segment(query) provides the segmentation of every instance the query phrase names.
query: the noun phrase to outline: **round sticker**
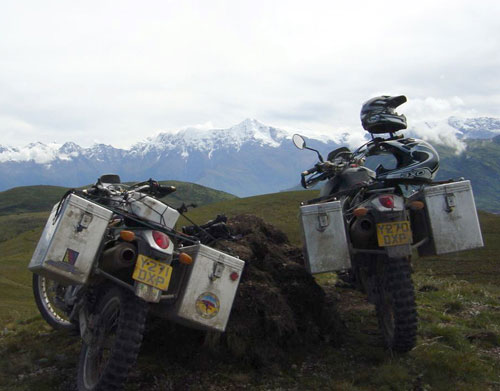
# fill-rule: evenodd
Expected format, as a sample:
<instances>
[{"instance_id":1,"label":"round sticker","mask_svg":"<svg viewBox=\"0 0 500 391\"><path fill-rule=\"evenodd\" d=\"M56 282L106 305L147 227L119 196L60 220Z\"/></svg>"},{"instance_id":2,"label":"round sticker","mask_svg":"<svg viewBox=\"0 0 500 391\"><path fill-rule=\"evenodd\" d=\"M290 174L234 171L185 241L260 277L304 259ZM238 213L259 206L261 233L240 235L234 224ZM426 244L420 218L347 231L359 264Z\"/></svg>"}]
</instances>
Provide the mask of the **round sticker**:
<instances>
[{"instance_id":1,"label":"round sticker","mask_svg":"<svg viewBox=\"0 0 500 391\"><path fill-rule=\"evenodd\" d=\"M200 316L206 319L210 319L214 317L218 314L220 304L219 300L216 295L210 292L205 292L198 297L196 301L196 309Z\"/></svg>"}]
</instances>

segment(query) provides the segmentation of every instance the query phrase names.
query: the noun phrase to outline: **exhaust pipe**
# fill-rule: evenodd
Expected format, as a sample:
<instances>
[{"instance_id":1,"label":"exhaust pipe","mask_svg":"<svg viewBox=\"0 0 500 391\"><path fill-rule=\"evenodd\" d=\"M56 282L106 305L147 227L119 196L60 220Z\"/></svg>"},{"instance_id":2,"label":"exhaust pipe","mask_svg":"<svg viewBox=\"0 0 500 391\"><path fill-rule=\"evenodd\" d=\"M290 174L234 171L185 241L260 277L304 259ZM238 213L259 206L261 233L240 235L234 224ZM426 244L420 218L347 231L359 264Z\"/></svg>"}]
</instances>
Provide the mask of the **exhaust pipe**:
<instances>
[{"instance_id":1,"label":"exhaust pipe","mask_svg":"<svg viewBox=\"0 0 500 391\"><path fill-rule=\"evenodd\" d=\"M132 267L135 263L137 256L137 252L136 248L133 244L129 243L119 243L119 244L104 251L102 255L100 264L101 268L105 271L110 272L116 271L125 268Z\"/></svg>"},{"instance_id":2,"label":"exhaust pipe","mask_svg":"<svg viewBox=\"0 0 500 391\"><path fill-rule=\"evenodd\" d=\"M376 235L376 229L375 224L372 218L368 216L364 216L356 219L353 223L350 228L350 234L353 245L357 248L369 248L375 243Z\"/></svg>"}]
</instances>

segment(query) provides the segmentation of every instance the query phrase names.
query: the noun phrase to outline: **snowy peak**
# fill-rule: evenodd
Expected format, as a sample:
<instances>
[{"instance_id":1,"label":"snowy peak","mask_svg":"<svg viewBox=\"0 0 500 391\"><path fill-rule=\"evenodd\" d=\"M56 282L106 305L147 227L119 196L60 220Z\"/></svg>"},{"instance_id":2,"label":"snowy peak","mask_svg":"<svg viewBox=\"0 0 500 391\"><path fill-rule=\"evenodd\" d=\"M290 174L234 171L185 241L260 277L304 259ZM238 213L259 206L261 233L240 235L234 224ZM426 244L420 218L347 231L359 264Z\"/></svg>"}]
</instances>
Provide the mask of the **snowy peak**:
<instances>
[{"instance_id":1,"label":"snowy peak","mask_svg":"<svg viewBox=\"0 0 500 391\"><path fill-rule=\"evenodd\" d=\"M176 133L161 133L152 138L148 138L145 142L138 143L132 147L131 152L134 154L146 154L152 152L168 151L176 149L180 149L182 155L186 157L189 152L195 150L205 152L210 156L213 151L220 149L234 149L238 150L246 143L255 143L261 146L279 147L284 139L292 137L286 131L272 127L267 126L254 119L246 119L240 123L229 128L223 129L210 129L188 128L182 129Z\"/></svg>"},{"instance_id":2,"label":"snowy peak","mask_svg":"<svg viewBox=\"0 0 500 391\"><path fill-rule=\"evenodd\" d=\"M487 117L469 118L450 117L448 120L448 124L454 128L460 131L459 135L463 138L473 138L486 139L494 137L496 135L500 134L500 119Z\"/></svg>"},{"instance_id":3,"label":"snowy peak","mask_svg":"<svg viewBox=\"0 0 500 391\"><path fill-rule=\"evenodd\" d=\"M211 129L195 127L181 129L175 133L163 132L136 144L128 150L118 149L110 145L96 144L89 148L83 148L72 142L62 144L36 142L21 148L15 148L7 146L0 146L0 162L32 162L37 164L48 165L55 161L64 162L83 160L89 161L112 162L128 158L135 158L159 160L172 153L185 159L195 152L200 152L210 159L215 151L223 151L239 152L244 146L259 148L279 148L291 140L292 132L265 125L254 119L249 118L231 127L223 129ZM463 138L476 138L489 139L500 134L500 119L484 117L463 119L451 116L449 119L432 123L428 122L419 123L405 131L405 135L414 135L439 144L449 145L459 150L464 150ZM325 136L313 136L309 139L326 144L330 143L357 146L364 142L364 135L354 132Z\"/></svg>"},{"instance_id":4,"label":"snowy peak","mask_svg":"<svg viewBox=\"0 0 500 391\"><path fill-rule=\"evenodd\" d=\"M59 153L62 154L67 155L76 156L82 152L84 148L82 148L75 143L73 142L65 142L59 149Z\"/></svg>"},{"instance_id":5,"label":"snowy peak","mask_svg":"<svg viewBox=\"0 0 500 391\"><path fill-rule=\"evenodd\" d=\"M285 138L290 138L290 135L286 131L272 127L267 126L254 119L247 119L242 122L230 128L229 131L234 138L242 142L249 141L256 141L264 145L268 145L274 147L278 147Z\"/></svg>"},{"instance_id":6,"label":"snowy peak","mask_svg":"<svg viewBox=\"0 0 500 391\"><path fill-rule=\"evenodd\" d=\"M59 154L58 152L60 145L55 143L45 144L39 142L31 143L25 147L20 149L7 147L2 149L0 153L0 162L13 161L32 161L38 164L46 164L56 159Z\"/></svg>"}]
</instances>

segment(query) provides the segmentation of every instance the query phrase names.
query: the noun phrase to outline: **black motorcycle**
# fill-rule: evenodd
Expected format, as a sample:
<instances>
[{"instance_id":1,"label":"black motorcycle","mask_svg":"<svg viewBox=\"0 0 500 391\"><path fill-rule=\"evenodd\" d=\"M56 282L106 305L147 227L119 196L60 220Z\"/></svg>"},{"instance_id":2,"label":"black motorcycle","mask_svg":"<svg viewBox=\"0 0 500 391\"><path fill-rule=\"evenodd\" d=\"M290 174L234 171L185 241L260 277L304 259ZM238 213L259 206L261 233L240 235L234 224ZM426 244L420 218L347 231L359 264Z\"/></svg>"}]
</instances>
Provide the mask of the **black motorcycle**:
<instances>
[{"instance_id":1,"label":"black motorcycle","mask_svg":"<svg viewBox=\"0 0 500 391\"><path fill-rule=\"evenodd\" d=\"M320 197L303 203L302 209L302 222L306 247L306 262L311 272L338 271L340 276L358 289L367 294L369 302L375 305L379 325L386 347L398 352L410 351L416 344L417 316L411 262L412 249L421 246L426 240L415 241L412 232L411 212L421 210L424 206L423 202L410 199L406 196L429 182L430 177L434 175L437 167L433 168L433 172L427 172L424 166L415 167L407 159L408 154L426 148L437 156L435 150L424 141L392 136L387 139L375 138L353 152L344 147L331 152L325 161L318 151L308 147L302 135L294 135L293 142L300 149L309 149L318 153L319 161L315 166L300 175L303 188L310 188L320 181L327 181L320 191ZM382 162L376 170L365 167L365 159L371 156ZM396 167L387 170L387 154L397 158ZM315 214L313 219L309 218L311 211Z\"/></svg>"}]
</instances>

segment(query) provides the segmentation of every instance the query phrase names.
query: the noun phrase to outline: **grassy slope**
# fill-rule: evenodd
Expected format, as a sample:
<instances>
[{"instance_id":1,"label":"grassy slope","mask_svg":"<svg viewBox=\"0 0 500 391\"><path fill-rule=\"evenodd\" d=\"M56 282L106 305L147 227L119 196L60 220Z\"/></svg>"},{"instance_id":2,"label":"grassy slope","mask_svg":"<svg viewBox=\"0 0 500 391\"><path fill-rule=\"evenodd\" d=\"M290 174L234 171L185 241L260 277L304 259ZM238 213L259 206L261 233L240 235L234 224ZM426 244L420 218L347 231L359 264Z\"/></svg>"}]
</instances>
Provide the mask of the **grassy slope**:
<instances>
[{"instance_id":1,"label":"grassy slope","mask_svg":"<svg viewBox=\"0 0 500 391\"><path fill-rule=\"evenodd\" d=\"M23 213L49 211L54 204L60 200L68 188L53 186L25 186L15 188L0 192L0 216ZM203 205L219 201L222 201L237 198L234 195L188 182L172 181L160 181L164 184L176 186L177 191L164 198L165 201L171 203L175 206L180 205L182 201L195 203L199 205Z\"/></svg>"},{"instance_id":2,"label":"grassy slope","mask_svg":"<svg viewBox=\"0 0 500 391\"><path fill-rule=\"evenodd\" d=\"M497 212L500 211L500 183L498 180L500 173L500 137L494 140L466 140L467 148L465 152L457 155L453 149L440 146L438 150L441 160L438 174L438 178L442 179L457 178L462 177L470 179L476 196L476 201L478 209Z\"/></svg>"},{"instance_id":3,"label":"grassy slope","mask_svg":"<svg viewBox=\"0 0 500 391\"><path fill-rule=\"evenodd\" d=\"M373 307L366 304L364 297L356 292L334 286L335 278L330 274L319 276L319 280L328 291L338 298L342 316L348 328L342 348L333 348L326 343L311 351L293 353L283 367L259 372L236 363L223 363L212 359L209 365L165 363L165 356L149 342L141 354L137 369L132 375L127 390L149 389L156 390L180 387L188 379L194 379L189 388L194 390L232 388L244 386L253 389L282 389L399 390L403 389L464 390L496 389L500 383L500 290L497 285L500 281L497 255L500 250L500 217L482 212L480 217L486 245L484 249L466 252L450 256L416 260L415 280L420 319L418 347L406 356L391 356L381 348L377 333ZM0 361L0 384L8 384L8 390L43 390L64 389L74 380L78 348L76 340L59 333L49 331L35 311L29 287L30 275L26 267L41 228L24 233L13 239L0 243L0 331L0 355L9 359ZM242 213L255 213L287 232L294 243L300 242L297 220L299 202L305 198L314 197L315 193L293 192L260 196L208 205L189 211L190 217L198 222L203 222L222 212L230 216Z\"/></svg>"},{"instance_id":4,"label":"grassy slope","mask_svg":"<svg viewBox=\"0 0 500 391\"><path fill-rule=\"evenodd\" d=\"M222 213L229 217L245 213L250 213L260 217L287 233L291 242L297 245L300 243L300 235L298 221L300 202L309 199L316 197L319 193L316 191L295 191L293 192L284 192L232 200L225 202L215 203L196 209L192 209L186 214L188 218L199 224L203 223L213 218ZM181 217L178 224L179 227L183 225L190 225L190 223Z\"/></svg>"},{"instance_id":5,"label":"grassy slope","mask_svg":"<svg viewBox=\"0 0 500 391\"><path fill-rule=\"evenodd\" d=\"M237 199L237 197L231 194L196 184L187 182L171 181L161 181L161 184L165 185L174 186L178 189L173 193L161 199L175 207L181 206L182 202L189 203L193 203L200 206L216 202Z\"/></svg>"},{"instance_id":6,"label":"grassy slope","mask_svg":"<svg viewBox=\"0 0 500 391\"><path fill-rule=\"evenodd\" d=\"M45 211L49 210L64 194L69 189L56 186L22 186L0 192L0 215L7 215L17 213L21 213Z\"/></svg>"}]
</instances>

